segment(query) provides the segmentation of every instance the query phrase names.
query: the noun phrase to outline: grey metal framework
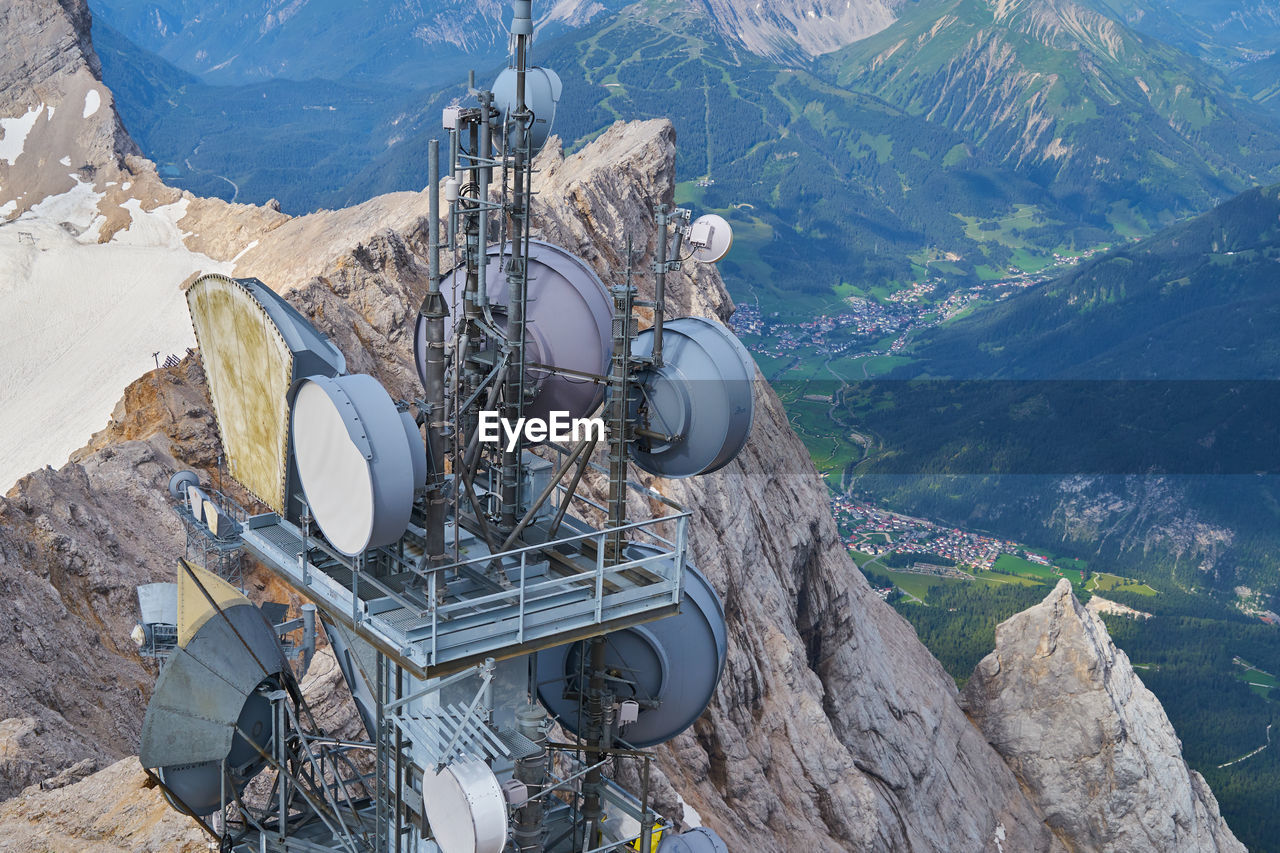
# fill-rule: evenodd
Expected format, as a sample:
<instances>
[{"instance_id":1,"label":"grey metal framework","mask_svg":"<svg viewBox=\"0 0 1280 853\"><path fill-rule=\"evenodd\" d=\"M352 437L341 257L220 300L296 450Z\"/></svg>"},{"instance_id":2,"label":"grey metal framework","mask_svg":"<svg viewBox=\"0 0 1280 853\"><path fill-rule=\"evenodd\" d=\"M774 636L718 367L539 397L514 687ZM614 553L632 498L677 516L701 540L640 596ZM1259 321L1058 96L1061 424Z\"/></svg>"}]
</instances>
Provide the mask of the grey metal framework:
<instances>
[{"instance_id":1,"label":"grey metal framework","mask_svg":"<svg viewBox=\"0 0 1280 853\"><path fill-rule=\"evenodd\" d=\"M244 549L238 530L248 518L247 511L222 491L210 489L207 493L224 516L235 521L237 525L221 536L215 535L207 525L196 519L185 500L176 500L170 506L183 524L185 536L185 554L192 563L212 572L238 588L243 588L243 557Z\"/></svg>"}]
</instances>

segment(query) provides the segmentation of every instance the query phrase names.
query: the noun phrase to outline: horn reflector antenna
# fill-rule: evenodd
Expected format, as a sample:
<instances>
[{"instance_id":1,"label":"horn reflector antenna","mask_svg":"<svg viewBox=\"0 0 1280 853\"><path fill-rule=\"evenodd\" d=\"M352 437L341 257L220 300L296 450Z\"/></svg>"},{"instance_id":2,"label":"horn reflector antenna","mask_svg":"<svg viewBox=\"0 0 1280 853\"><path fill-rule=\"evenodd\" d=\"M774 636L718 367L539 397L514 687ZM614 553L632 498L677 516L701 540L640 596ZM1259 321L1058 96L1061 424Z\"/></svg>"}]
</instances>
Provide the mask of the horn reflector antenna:
<instances>
[{"instance_id":1,"label":"horn reflector antenna","mask_svg":"<svg viewBox=\"0 0 1280 853\"><path fill-rule=\"evenodd\" d=\"M727 660L727 631L721 602L707 579L693 566L686 564L684 590L679 614L643 625L629 627L607 634L606 664L618 701L634 700L640 704L637 720L621 729L621 738L640 750L666 742L691 726L711 701ZM540 702L574 733L581 732L583 710L577 698L586 685L582 683L586 669L587 644L581 641L538 652L536 662ZM650 546L632 543L627 546L627 557L635 561L659 552Z\"/></svg>"},{"instance_id":2,"label":"horn reflector antenna","mask_svg":"<svg viewBox=\"0 0 1280 853\"><path fill-rule=\"evenodd\" d=\"M570 417L586 417L596 410L604 398L605 386L577 374L604 375L612 357L612 301L608 291L587 262L557 246L539 241L530 241L528 264L528 298L526 318L526 382L537 393L524 407L526 417L548 418L552 411L568 412ZM503 255L495 244L488 249L487 290L497 324L505 330L506 308L509 298ZM440 287L455 323L461 318L465 275L462 269L446 275ZM415 357L420 378L426 386L426 320L419 315L415 338Z\"/></svg>"},{"instance_id":3,"label":"horn reflector antenna","mask_svg":"<svg viewBox=\"0 0 1280 853\"><path fill-rule=\"evenodd\" d=\"M265 766L260 752L269 752L273 734L271 704L266 694L280 687L287 664L274 633L259 609L236 589L213 574L180 560L177 595L178 644L160 675L144 719L139 755L142 765L155 770L179 806L203 816L221 809Z\"/></svg>"},{"instance_id":4,"label":"horn reflector antenna","mask_svg":"<svg viewBox=\"0 0 1280 853\"><path fill-rule=\"evenodd\" d=\"M281 514L287 514L286 498L290 490L288 391L299 378L314 375L334 376L345 372L345 359L335 346L282 298L256 279L233 279L216 273L199 277L186 293L229 473L255 497Z\"/></svg>"},{"instance_id":5,"label":"horn reflector antenna","mask_svg":"<svg viewBox=\"0 0 1280 853\"><path fill-rule=\"evenodd\" d=\"M710 473L734 460L749 436L754 415L753 382L756 367L750 354L733 333L718 322L698 317L686 317L665 322L663 341L664 366L645 368L637 378L638 392L632 399L632 413L644 431L634 442L633 461L645 471L662 477L681 478ZM653 330L647 330L636 337L632 352L639 358L653 354Z\"/></svg>"},{"instance_id":6,"label":"horn reflector antenna","mask_svg":"<svg viewBox=\"0 0 1280 853\"><path fill-rule=\"evenodd\" d=\"M301 382L293 399L292 432L294 456L302 489L315 521L334 548L351 557L398 540L408 529L418 471L425 480L426 465L424 444L410 441L407 426L388 393L375 378L360 373L335 377L314 376Z\"/></svg>"}]
</instances>

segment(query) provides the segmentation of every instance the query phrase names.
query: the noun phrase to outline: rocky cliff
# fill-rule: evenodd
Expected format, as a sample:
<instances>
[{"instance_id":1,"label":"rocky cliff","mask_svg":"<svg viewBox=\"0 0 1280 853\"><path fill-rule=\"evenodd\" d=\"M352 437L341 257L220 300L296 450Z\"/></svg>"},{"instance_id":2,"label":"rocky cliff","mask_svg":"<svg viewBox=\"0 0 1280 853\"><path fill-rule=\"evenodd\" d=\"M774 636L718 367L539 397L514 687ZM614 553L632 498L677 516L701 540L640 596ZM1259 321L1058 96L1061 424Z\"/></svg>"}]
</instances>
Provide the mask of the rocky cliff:
<instances>
[{"instance_id":1,"label":"rocky cliff","mask_svg":"<svg viewBox=\"0 0 1280 853\"><path fill-rule=\"evenodd\" d=\"M978 664L962 698L972 718L1013 769L1030 796L1043 810L1048 824L1076 850L1173 851L1245 851L1221 818L1216 800L1202 777L1181 759L1181 744L1159 701L1138 679L1125 653L1114 646L1101 619L1080 604L1065 578L1042 603L1009 619L996 628L996 649Z\"/></svg>"},{"instance_id":2,"label":"rocky cliff","mask_svg":"<svg viewBox=\"0 0 1280 853\"><path fill-rule=\"evenodd\" d=\"M825 491L770 388L758 383L756 427L746 449L732 465L707 478L656 485L694 511L692 555L723 597L729 625L729 662L712 707L693 729L661 750L660 764L675 791L737 850L1063 850L1036 802L961 709L953 683L900 617L873 595L849 559L829 516ZM179 467L212 470L218 449L199 362L190 355L177 366L151 371L129 387L108 424L64 466L23 478L0 503L0 624L13 632L0 668L0 771L1 797L89 759L101 766L133 750L151 677L128 644L134 584L168 578L182 545L180 530L165 506L164 479ZM239 275L256 275L282 291L345 351L352 369L374 372L398 395L415 391L408 327L426 286L425 196L407 192L374 200L355 208L293 219L188 199L190 211L199 211L205 250L222 253ZM626 235L635 238L635 269L646 270L653 254L652 208L673 196L675 139L668 122L619 124L581 151L566 158L554 144L541 156L537 190L543 235L586 257L607 283L621 276ZM90 824L38 789L23 792L0 811L6 843L58 850L95 846L140 849L157 812L155 792L137 793L139 808L111 811L115 825ZM726 317L732 306L715 269L689 269L669 280L669 311ZM139 783L127 759L76 784L83 797L98 802L130 801ZM334 721L349 720L349 709L333 708Z\"/></svg>"},{"instance_id":3,"label":"rocky cliff","mask_svg":"<svg viewBox=\"0 0 1280 853\"><path fill-rule=\"evenodd\" d=\"M906 0L812 0L802 3L791 1L762 3L751 0L704 0L721 33L755 53L777 59L790 59L816 56L836 50L882 30L895 20L895 12Z\"/></svg>"}]
</instances>

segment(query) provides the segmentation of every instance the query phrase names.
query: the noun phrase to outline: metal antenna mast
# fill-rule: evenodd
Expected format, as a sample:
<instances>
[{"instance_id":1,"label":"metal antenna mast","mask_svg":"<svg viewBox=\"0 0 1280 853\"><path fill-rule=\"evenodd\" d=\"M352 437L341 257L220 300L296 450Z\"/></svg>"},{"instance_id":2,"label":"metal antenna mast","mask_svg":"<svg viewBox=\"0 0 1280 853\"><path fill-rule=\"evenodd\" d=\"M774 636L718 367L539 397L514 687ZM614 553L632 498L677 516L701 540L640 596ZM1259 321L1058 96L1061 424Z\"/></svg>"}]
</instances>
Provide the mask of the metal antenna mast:
<instances>
[{"instance_id":1,"label":"metal antenna mast","mask_svg":"<svg viewBox=\"0 0 1280 853\"><path fill-rule=\"evenodd\" d=\"M436 139L427 147L428 288L414 323L415 360L425 399L395 401L375 377L348 372L344 355L285 300L258 280L202 275L186 292L229 471L259 503L233 512L209 499L195 472L179 472L169 487L189 530L229 551L243 549L308 602L298 619L284 619L283 605L258 606L211 574L199 609L171 605L169 588L141 591L140 645L168 653L144 726L140 759L176 807L198 819L228 853L344 850L359 853L650 853L669 827L649 804L650 749L688 728L710 702L728 654L723 610L709 582L687 562L689 511L628 477L630 463L658 477L696 476L728 465L744 444L752 422L752 359L726 328L703 318L664 319L667 273L679 269L686 236L698 260L718 261L732 241L725 221L658 207L654 301L637 300L632 240L627 238L625 269L599 275L584 259L532 235L533 162L549 134L562 86L553 71L528 64L533 24L531 0L513 0L513 62L488 89L469 86L469 102L446 107L447 170ZM318 613L367 737L344 741L316 730L286 668L289 657L310 661ZM725 853L713 832L683 833L672 850ZM215 704L189 685L196 666L217 674ZM634 761L641 790L629 793L605 771ZM607 495L583 493L588 469L604 475ZM628 519L632 496L656 510L644 521ZM654 327L638 331L637 308L653 309ZM553 720L575 740L560 744L547 737ZM550 427L561 415L575 422L571 436ZM257 382L242 381L245 364L258 366ZM270 784L250 785L257 773L273 773ZM297 649L281 638L302 630ZM591 458L606 443L607 465Z\"/></svg>"}]
</instances>

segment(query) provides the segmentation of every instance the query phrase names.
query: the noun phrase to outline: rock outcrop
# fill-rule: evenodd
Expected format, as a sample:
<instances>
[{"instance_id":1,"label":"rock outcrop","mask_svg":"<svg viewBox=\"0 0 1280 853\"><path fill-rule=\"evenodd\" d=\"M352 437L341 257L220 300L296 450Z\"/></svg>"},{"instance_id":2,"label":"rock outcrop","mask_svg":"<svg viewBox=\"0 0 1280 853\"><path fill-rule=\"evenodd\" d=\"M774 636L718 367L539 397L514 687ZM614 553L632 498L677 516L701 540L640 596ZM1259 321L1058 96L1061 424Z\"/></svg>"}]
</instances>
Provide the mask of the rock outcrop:
<instances>
[{"instance_id":1,"label":"rock outcrop","mask_svg":"<svg viewBox=\"0 0 1280 853\"><path fill-rule=\"evenodd\" d=\"M188 818L173 810L157 789L148 786L147 777L134 756L121 760L80 782L52 790L31 789L22 796L0 805L0 853L81 853L88 850L97 853L194 853L208 850L208 837Z\"/></svg>"},{"instance_id":2,"label":"rock outcrop","mask_svg":"<svg viewBox=\"0 0 1280 853\"><path fill-rule=\"evenodd\" d=\"M1221 817L1216 800L1201 775L1188 767L1181 754L1181 744L1159 701L1138 679L1125 653L1113 644L1101 619L1080 604L1065 578L1042 603L1009 619L996 629L996 649L979 663L962 696L971 717L1012 768L1053 829L1075 851L1245 851Z\"/></svg>"}]
</instances>

